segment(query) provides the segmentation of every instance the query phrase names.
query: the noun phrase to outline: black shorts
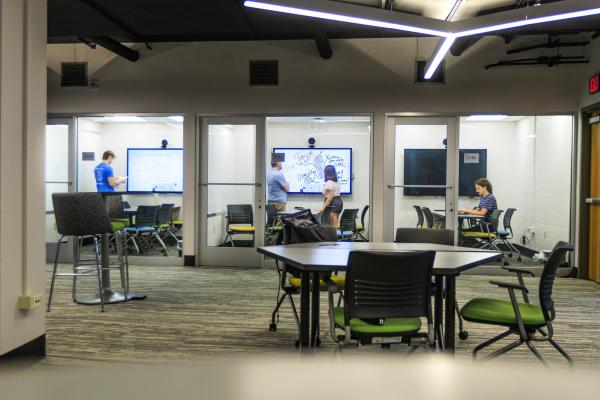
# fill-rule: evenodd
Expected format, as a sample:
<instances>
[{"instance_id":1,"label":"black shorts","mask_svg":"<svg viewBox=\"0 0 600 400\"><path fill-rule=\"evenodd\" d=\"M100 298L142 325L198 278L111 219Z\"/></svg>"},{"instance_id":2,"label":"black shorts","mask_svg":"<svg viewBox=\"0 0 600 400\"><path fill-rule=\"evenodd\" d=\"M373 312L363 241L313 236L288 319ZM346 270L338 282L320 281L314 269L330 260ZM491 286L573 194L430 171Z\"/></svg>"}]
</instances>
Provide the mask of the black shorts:
<instances>
[{"instance_id":1,"label":"black shorts","mask_svg":"<svg viewBox=\"0 0 600 400\"><path fill-rule=\"evenodd\" d=\"M343 202L340 196L336 196L338 197L333 197L333 198L329 206L330 208L331 206L330 211L339 214L342 212L343 208Z\"/></svg>"}]
</instances>

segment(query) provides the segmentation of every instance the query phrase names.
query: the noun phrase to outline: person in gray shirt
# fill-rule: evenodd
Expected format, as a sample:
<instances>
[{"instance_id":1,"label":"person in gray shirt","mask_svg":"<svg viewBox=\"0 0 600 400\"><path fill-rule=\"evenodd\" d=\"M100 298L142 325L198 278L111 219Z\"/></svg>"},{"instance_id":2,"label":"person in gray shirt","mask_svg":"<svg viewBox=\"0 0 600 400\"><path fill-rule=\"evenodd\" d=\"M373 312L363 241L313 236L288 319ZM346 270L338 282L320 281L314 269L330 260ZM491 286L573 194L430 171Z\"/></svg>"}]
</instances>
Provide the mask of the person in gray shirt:
<instances>
[{"instance_id":1,"label":"person in gray shirt","mask_svg":"<svg viewBox=\"0 0 600 400\"><path fill-rule=\"evenodd\" d=\"M272 168L267 174L268 194L268 204L273 205L278 212L283 212L286 210L286 206L289 189L289 184L286 180L282 170L282 163L274 160L271 164Z\"/></svg>"}]
</instances>

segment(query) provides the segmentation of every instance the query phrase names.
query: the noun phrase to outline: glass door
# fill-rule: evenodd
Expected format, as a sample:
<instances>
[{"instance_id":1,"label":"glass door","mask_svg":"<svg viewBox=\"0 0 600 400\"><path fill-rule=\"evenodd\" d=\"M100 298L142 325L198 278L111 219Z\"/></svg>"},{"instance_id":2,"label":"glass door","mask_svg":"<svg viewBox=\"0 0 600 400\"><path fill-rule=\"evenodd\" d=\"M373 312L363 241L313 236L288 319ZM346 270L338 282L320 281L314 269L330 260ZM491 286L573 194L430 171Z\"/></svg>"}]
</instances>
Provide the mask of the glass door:
<instances>
[{"instance_id":1,"label":"glass door","mask_svg":"<svg viewBox=\"0 0 600 400\"><path fill-rule=\"evenodd\" d=\"M57 193L74 191L73 178L74 170L72 164L75 144L74 139L74 123L73 119L49 119L46 126L45 157L45 192L46 230L47 254L46 258L48 262L53 262L56 250L57 242L60 237L57 231L52 202L52 194ZM59 254L59 261L64 262L70 261L71 255L70 246L61 246L61 254Z\"/></svg>"},{"instance_id":2,"label":"glass door","mask_svg":"<svg viewBox=\"0 0 600 400\"><path fill-rule=\"evenodd\" d=\"M206 118L202 120L201 142L200 223L200 250L199 259L200 265L233 266L260 266L260 258L255 247L262 245L264 232L263 185L264 167L264 118Z\"/></svg>"},{"instance_id":3,"label":"glass door","mask_svg":"<svg viewBox=\"0 0 600 400\"><path fill-rule=\"evenodd\" d=\"M389 146L393 154L393 183L387 186L392 193L393 200L389 202L393 208L393 229L390 233L392 239L397 228L406 227L418 227L435 229L444 228L454 229L456 225L456 214L455 210L458 175L456 166L457 154L457 120L453 118L395 118L388 125L393 146Z\"/></svg>"}]
</instances>

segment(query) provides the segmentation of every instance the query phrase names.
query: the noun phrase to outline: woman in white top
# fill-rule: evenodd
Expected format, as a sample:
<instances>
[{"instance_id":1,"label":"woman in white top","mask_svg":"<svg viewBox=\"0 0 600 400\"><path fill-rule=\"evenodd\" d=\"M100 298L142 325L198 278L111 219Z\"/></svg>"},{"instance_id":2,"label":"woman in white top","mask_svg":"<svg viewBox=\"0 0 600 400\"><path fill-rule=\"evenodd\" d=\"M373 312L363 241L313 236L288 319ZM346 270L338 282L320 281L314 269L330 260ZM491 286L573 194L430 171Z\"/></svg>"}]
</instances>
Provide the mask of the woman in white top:
<instances>
[{"instance_id":1,"label":"woman in white top","mask_svg":"<svg viewBox=\"0 0 600 400\"><path fill-rule=\"evenodd\" d=\"M336 227L338 226L339 216L343 209L343 202L340 195L340 183L338 182L337 173L334 166L329 165L324 168L324 178L325 182L323 190L324 197L324 203L321 211L326 210L329 206L330 214L330 225Z\"/></svg>"}]
</instances>

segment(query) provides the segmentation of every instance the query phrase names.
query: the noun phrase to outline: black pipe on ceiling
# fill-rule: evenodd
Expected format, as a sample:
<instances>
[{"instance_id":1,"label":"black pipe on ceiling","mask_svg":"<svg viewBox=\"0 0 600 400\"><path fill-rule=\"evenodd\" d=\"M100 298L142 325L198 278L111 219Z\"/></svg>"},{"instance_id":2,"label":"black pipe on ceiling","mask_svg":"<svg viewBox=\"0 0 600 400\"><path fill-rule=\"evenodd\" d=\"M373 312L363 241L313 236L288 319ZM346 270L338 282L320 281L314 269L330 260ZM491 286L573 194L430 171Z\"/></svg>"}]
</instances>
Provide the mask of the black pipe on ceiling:
<instances>
[{"instance_id":1,"label":"black pipe on ceiling","mask_svg":"<svg viewBox=\"0 0 600 400\"><path fill-rule=\"evenodd\" d=\"M333 51L330 42L326 33L319 32L321 33L315 33L314 38L315 36L315 42L321 58L327 60L333 57Z\"/></svg>"},{"instance_id":2,"label":"black pipe on ceiling","mask_svg":"<svg viewBox=\"0 0 600 400\"><path fill-rule=\"evenodd\" d=\"M124 45L112 38L107 36L98 36L90 38L92 42L122 57L126 59L131 62L135 62L139 60L140 55L138 51L132 49Z\"/></svg>"}]
</instances>

